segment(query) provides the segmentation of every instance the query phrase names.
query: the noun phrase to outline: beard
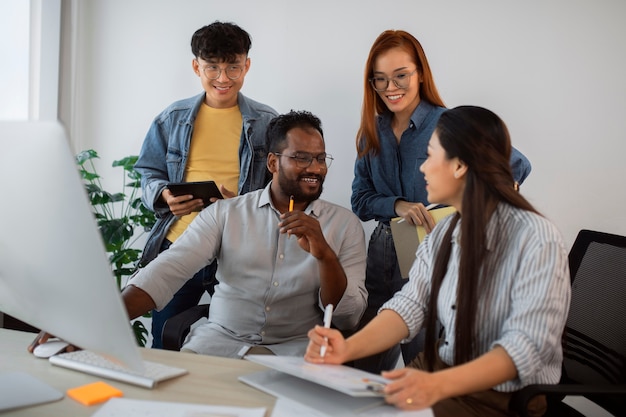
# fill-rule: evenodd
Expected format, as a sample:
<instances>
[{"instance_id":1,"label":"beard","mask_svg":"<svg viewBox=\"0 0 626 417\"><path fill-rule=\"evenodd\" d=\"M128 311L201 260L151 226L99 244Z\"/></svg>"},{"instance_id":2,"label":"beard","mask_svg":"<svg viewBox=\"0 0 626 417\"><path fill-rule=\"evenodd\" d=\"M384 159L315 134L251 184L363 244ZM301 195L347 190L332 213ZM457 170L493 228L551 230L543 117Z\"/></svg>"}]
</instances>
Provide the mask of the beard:
<instances>
[{"instance_id":1,"label":"beard","mask_svg":"<svg viewBox=\"0 0 626 417\"><path fill-rule=\"evenodd\" d=\"M309 203L319 198L323 190L324 177L319 175L303 175L299 176L294 180L287 178L280 171L278 178L278 182L283 193L289 196L293 196L295 201L300 202L305 202ZM313 193L305 193L300 187L301 178L317 178L319 182L318 190Z\"/></svg>"}]
</instances>

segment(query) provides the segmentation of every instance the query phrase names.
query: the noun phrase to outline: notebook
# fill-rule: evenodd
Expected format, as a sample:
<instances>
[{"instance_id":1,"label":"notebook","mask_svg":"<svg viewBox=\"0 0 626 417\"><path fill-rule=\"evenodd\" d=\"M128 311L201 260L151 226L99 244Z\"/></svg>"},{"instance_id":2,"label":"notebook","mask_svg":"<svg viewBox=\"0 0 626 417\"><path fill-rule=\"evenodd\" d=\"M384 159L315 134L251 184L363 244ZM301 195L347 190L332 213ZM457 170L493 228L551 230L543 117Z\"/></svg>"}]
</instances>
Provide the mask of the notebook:
<instances>
[{"instance_id":1,"label":"notebook","mask_svg":"<svg viewBox=\"0 0 626 417\"><path fill-rule=\"evenodd\" d=\"M402 216L391 220L390 225L400 269L401 277L405 279L409 277L409 272L415 259L418 246L423 240L426 235L426 232L423 226L413 226L404 221L401 222ZM436 208L429 211L436 223L456 211L455 208L451 207Z\"/></svg>"},{"instance_id":2,"label":"notebook","mask_svg":"<svg viewBox=\"0 0 626 417\"><path fill-rule=\"evenodd\" d=\"M259 390L279 398L285 398L295 402L311 411L315 410L321 415L334 417L355 415L364 411L384 404L383 397L353 397L322 385L278 371L272 369L238 377L239 380Z\"/></svg>"},{"instance_id":3,"label":"notebook","mask_svg":"<svg viewBox=\"0 0 626 417\"><path fill-rule=\"evenodd\" d=\"M256 355L246 355L244 358L250 361L261 364L281 372L331 389L352 397L384 397L380 390L389 381L379 375L343 365L319 364L313 364L305 361L303 357L291 356Z\"/></svg>"}]
</instances>

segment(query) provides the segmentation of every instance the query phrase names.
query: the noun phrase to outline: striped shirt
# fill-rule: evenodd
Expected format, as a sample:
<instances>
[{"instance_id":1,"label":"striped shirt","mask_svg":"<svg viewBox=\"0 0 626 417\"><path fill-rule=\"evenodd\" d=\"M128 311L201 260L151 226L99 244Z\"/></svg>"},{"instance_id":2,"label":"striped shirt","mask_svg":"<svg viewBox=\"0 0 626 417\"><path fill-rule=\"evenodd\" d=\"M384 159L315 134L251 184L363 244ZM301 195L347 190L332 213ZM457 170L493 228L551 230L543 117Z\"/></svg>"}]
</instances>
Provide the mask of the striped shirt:
<instances>
[{"instance_id":1,"label":"striped shirt","mask_svg":"<svg viewBox=\"0 0 626 417\"><path fill-rule=\"evenodd\" d=\"M479 356L501 345L513 360L518 373L517 378L495 386L496 391L511 392L533 383L554 384L560 380L562 358L561 337L566 321L571 296L567 253L561 235L552 223L537 214L501 202L488 223L486 237L487 255L482 270L488 280L478 302L476 326L477 332L476 348ZM394 310L404 319L410 333L405 343L414 337L423 324L427 310L434 259L452 219L451 215L439 223L418 248L416 259L410 271L408 284L381 308ZM442 283L437 302L437 316L446 331L439 349L442 360L449 365L454 364L454 354L458 273L460 257L460 219L452 235L452 249L446 275Z\"/></svg>"}]
</instances>

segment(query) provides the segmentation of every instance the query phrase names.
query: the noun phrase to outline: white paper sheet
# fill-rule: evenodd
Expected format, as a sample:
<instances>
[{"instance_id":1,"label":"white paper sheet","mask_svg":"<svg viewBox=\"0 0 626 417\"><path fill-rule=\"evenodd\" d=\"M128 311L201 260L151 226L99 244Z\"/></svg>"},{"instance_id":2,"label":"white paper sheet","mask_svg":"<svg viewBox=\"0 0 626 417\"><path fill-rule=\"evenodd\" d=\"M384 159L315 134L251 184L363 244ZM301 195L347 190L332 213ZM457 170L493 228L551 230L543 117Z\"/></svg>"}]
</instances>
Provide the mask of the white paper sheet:
<instances>
[{"instance_id":1,"label":"white paper sheet","mask_svg":"<svg viewBox=\"0 0 626 417\"><path fill-rule=\"evenodd\" d=\"M316 383L354 397L381 397L384 395L377 389L383 386L389 381L378 375L342 365L314 364L306 362L303 357L289 356L257 355L248 355L244 358L249 360L302 379Z\"/></svg>"},{"instance_id":2,"label":"white paper sheet","mask_svg":"<svg viewBox=\"0 0 626 417\"><path fill-rule=\"evenodd\" d=\"M278 398L271 417L337 417L323 412L306 407L296 401L286 398ZM392 406L386 405L381 405L374 408L355 413L350 415L357 417L435 417L430 409L415 411L402 411ZM343 415L348 417L348 414Z\"/></svg>"},{"instance_id":3,"label":"white paper sheet","mask_svg":"<svg viewBox=\"0 0 626 417\"><path fill-rule=\"evenodd\" d=\"M175 417L265 417L266 408L251 408L224 406L215 406L199 404L168 402L139 400L123 398L112 398L105 403L92 417L156 417L160 416Z\"/></svg>"}]
</instances>

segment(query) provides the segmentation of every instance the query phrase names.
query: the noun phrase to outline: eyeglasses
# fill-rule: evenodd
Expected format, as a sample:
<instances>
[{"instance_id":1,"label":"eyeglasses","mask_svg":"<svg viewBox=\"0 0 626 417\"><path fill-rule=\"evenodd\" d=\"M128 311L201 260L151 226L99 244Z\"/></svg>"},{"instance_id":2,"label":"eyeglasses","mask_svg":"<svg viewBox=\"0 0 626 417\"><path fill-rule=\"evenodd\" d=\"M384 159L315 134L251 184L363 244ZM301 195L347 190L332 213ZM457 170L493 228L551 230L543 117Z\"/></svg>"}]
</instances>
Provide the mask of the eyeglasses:
<instances>
[{"instance_id":1,"label":"eyeglasses","mask_svg":"<svg viewBox=\"0 0 626 417\"><path fill-rule=\"evenodd\" d=\"M323 167L329 168L331 165L334 159L331 155L326 153L322 153L316 156L304 153L297 153L294 155L288 155L279 153L275 153L275 155L280 156L284 156L293 159L295 162L297 167L302 168L307 168L311 165L313 160L316 160L319 165Z\"/></svg>"},{"instance_id":2,"label":"eyeglasses","mask_svg":"<svg viewBox=\"0 0 626 417\"><path fill-rule=\"evenodd\" d=\"M218 79L221 75L223 70L226 72L226 76L231 80L235 80L241 77L243 73L243 67L238 65L230 65L223 69L217 65L208 65L201 69L205 75L209 80L213 80Z\"/></svg>"},{"instance_id":3,"label":"eyeglasses","mask_svg":"<svg viewBox=\"0 0 626 417\"><path fill-rule=\"evenodd\" d=\"M386 91L389 85L389 82L392 81L397 88L404 89L408 89L410 82L410 78L417 72L417 68L413 72L407 73L401 73L389 78L381 76L376 76L369 79L370 82L375 91L380 92Z\"/></svg>"}]
</instances>

